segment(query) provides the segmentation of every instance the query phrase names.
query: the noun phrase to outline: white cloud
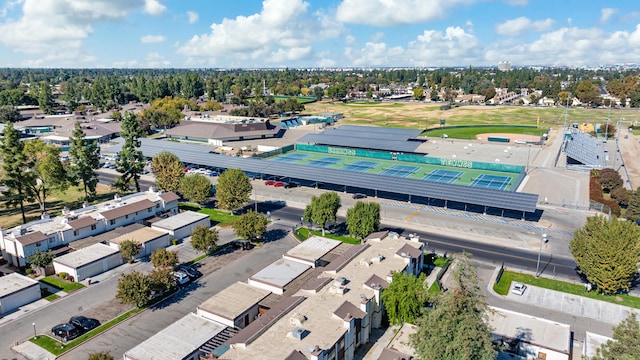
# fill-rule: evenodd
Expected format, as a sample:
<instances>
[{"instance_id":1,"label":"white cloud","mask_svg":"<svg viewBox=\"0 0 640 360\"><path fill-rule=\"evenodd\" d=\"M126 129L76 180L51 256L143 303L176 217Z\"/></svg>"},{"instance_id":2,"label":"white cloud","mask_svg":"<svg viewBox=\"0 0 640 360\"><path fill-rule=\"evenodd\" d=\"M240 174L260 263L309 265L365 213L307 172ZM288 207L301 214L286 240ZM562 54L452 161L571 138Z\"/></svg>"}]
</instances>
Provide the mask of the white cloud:
<instances>
[{"instance_id":1,"label":"white cloud","mask_svg":"<svg viewBox=\"0 0 640 360\"><path fill-rule=\"evenodd\" d=\"M117 68L134 68L139 67L139 65L138 61L134 59L135 60L122 61L118 61L114 62L112 67Z\"/></svg>"},{"instance_id":2,"label":"white cloud","mask_svg":"<svg viewBox=\"0 0 640 360\"><path fill-rule=\"evenodd\" d=\"M616 13L617 10L612 8L602 8L601 10L601 14L600 23L604 24L605 23L610 19L612 15Z\"/></svg>"},{"instance_id":3,"label":"white cloud","mask_svg":"<svg viewBox=\"0 0 640 360\"><path fill-rule=\"evenodd\" d=\"M382 32L378 32L374 34L373 34L370 39L371 42L377 42L384 37L384 33Z\"/></svg>"},{"instance_id":4,"label":"white cloud","mask_svg":"<svg viewBox=\"0 0 640 360\"><path fill-rule=\"evenodd\" d=\"M343 0L338 7L336 16L339 21L347 23L364 24L378 26L390 26L417 23L441 18L445 17L449 10L460 4L474 3L478 0L432 0L428 1L420 0Z\"/></svg>"},{"instance_id":5,"label":"white cloud","mask_svg":"<svg viewBox=\"0 0 640 360\"><path fill-rule=\"evenodd\" d=\"M145 35L140 38L140 41L143 43L157 43L164 42L166 39L166 37L161 35Z\"/></svg>"},{"instance_id":6,"label":"white cloud","mask_svg":"<svg viewBox=\"0 0 640 360\"><path fill-rule=\"evenodd\" d=\"M149 14L154 15L159 15L166 11L166 6L165 6L157 0L145 0L144 11Z\"/></svg>"},{"instance_id":7,"label":"white cloud","mask_svg":"<svg viewBox=\"0 0 640 360\"><path fill-rule=\"evenodd\" d=\"M188 20L189 24L193 24L196 23L199 19L199 15L197 12L193 11L187 11Z\"/></svg>"},{"instance_id":8,"label":"white cloud","mask_svg":"<svg viewBox=\"0 0 640 360\"><path fill-rule=\"evenodd\" d=\"M356 42L356 38L355 37L351 35L347 35L345 38L345 42L347 45L351 45L355 43Z\"/></svg>"},{"instance_id":9,"label":"white cloud","mask_svg":"<svg viewBox=\"0 0 640 360\"><path fill-rule=\"evenodd\" d=\"M215 64L220 59L232 59L237 65L252 59L251 64L259 64L263 61L274 62L305 59L309 56L314 42L339 36L342 30L341 26L323 13L315 13L311 16L307 12L309 4L302 0L264 0L261 12L247 16L238 16L233 19L224 18L220 23L211 24L211 33L194 36L179 47L178 52L191 58L196 57L205 57Z\"/></svg>"},{"instance_id":10,"label":"white cloud","mask_svg":"<svg viewBox=\"0 0 640 360\"><path fill-rule=\"evenodd\" d=\"M554 22L552 19L548 18L544 20L537 21L533 21L525 17L519 17L515 19L508 20L496 26L496 32L501 35L510 36L518 36L530 31L536 32L540 32L548 30L553 26Z\"/></svg>"},{"instance_id":11,"label":"white cloud","mask_svg":"<svg viewBox=\"0 0 640 360\"><path fill-rule=\"evenodd\" d=\"M328 68L335 67L337 63L336 62L335 60L326 58L323 58L318 61L317 66L321 68Z\"/></svg>"},{"instance_id":12,"label":"white cloud","mask_svg":"<svg viewBox=\"0 0 640 360\"><path fill-rule=\"evenodd\" d=\"M160 54L156 52L150 52L152 53L148 53L145 57L146 62L147 60L146 67L150 68L154 68L167 67L171 64L171 62L165 59L165 57Z\"/></svg>"},{"instance_id":13,"label":"white cloud","mask_svg":"<svg viewBox=\"0 0 640 360\"><path fill-rule=\"evenodd\" d=\"M84 41L94 32L93 25L101 22L118 21L126 17L133 10L145 6L145 0L18 0L13 3L22 5L22 15L16 19L8 19L0 25L0 42L12 51L32 54L35 60L26 61L25 66L30 66L42 61L42 66L60 66L70 64L74 66L81 66L94 57L85 52L83 48Z\"/></svg>"}]
</instances>

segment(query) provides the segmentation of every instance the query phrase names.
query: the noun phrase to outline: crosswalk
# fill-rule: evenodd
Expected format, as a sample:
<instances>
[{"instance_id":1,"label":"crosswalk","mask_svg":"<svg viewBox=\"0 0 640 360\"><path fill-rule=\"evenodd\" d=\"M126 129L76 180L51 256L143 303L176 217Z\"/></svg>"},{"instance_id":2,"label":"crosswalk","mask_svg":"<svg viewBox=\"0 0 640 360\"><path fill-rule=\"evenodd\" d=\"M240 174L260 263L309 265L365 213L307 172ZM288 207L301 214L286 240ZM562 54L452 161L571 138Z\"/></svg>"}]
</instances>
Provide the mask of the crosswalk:
<instances>
[{"instance_id":1,"label":"crosswalk","mask_svg":"<svg viewBox=\"0 0 640 360\"><path fill-rule=\"evenodd\" d=\"M557 233L573 235L573 230L567 229L555 229L543 227L537 223L529 221L517 219L513 219L502 217L464 211L434 206L430 206L422 204L417 204L393 200L385 200L379 202L381 206L386 206L407 209L422 212L438 214L454 217L464 218L491 223L517 227L531 230L542 231L546 233ZM405 221L410 221L417 213L413 212Z\"/></svg>"}]
</instances>

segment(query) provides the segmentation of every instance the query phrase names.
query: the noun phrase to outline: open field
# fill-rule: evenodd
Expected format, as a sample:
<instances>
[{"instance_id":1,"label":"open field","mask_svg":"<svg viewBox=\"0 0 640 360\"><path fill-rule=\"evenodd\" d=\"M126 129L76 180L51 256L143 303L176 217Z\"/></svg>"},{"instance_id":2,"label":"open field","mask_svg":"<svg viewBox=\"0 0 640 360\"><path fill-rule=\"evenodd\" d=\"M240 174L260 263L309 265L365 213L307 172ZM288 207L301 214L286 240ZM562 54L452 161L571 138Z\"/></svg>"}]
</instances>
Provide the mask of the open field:
<instances>
[{"instance_id":1,"label":"open field","mask_svg":"<svg viewBox=\"0 0 640 360\"><path fill-rule=\"evenodd\" d=\"M440 110L440 104L416 102L347 103L323 101L305 104L305 113L314 114L329 112L343 113L345 117L340 123L397 127L420 128L439 127L439 119L446 119L446 126L487 124L536 125L539 117L541 127L556 126L564 123L565 108L515 106L481 106L477 105L457 107L450 110ZM566 121L579 123L604 122L609 113L608 109L593 109L569 108ZM619 118L624 118L628 121L640 121L640 109L612 109L610 115L613 123L617 122Z\"/></svg>"},{"instance_id":2,"label":"open field","mask_svg":"<svg viewBox=\"0 0 640 360\"><path fill-rule=\"evenodd\" d=\"M487 138L489 134L498 134L503 133L508 134L529 135L535 137L532 139L525 138L528 140L539 141L541 136L546 132L546 128L514 127L495 125L497 126L481 126L468 128L466 127L453 127L433 128L420 134L423 136L434 137L440 137L445 134L450 138L461 139L475 139L480 135L484 135L483 138Z\"/></svg>"}]
</instances>

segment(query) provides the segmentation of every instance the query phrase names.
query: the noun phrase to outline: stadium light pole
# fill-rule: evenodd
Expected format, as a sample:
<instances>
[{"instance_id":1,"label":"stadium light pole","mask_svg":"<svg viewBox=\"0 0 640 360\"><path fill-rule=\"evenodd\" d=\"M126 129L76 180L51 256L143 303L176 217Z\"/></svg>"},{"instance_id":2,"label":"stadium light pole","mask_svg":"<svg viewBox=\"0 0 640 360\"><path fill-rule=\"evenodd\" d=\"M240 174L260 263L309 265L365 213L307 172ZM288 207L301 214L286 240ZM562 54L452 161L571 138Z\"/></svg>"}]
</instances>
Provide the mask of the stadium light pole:
<instances>
[{"instance_id":1,"label":"stadium light pole","mask_svg":"<svg viewBox=\"0 0 640 360\"><path fill-rule=\"evenodd\" d=\"M531 148L531 144L528 144L528 146L527 161L526 166L525 173L528 173L529 169L530 154Z\"/></svg>"}]
</instances>

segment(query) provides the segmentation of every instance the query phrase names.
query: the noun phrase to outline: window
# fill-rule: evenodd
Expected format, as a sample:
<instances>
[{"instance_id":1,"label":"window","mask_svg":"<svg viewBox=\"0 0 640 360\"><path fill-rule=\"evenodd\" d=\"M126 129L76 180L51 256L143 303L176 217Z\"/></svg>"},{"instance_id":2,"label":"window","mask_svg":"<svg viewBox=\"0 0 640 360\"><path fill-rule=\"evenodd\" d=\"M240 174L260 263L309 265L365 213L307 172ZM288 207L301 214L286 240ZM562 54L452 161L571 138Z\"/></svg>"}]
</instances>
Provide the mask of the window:
<instances>
[{"instance_id":1,"label":"window","mask_svg":"<svg viewBox=\"0 0 640 360\"><path fill-rule=\"evenodd\" d=\"M128 219L129 217L129 215L125 215L125 219Z\"/></svg>"},{"instance_id":2,"label":"window","mask_svg":"<svg viewBox=\"0 0 640 360\"><path fill-rule=\"evenodd\" d=\"M74 236L78 236L79 235L79 231L78 230L74 230Z\"/></svg>"},{"instance_id":3,"label":"window","mask_svg":"<svg viewBox=\"0 0 640 360\"><path fill-rule=\"evenodd\" d=\"M115 225L116 222L115 219L114 220L110 220L110 225Z\"/></svg>"},{"instance_id":4,"label":"window","mask_svg":"<svg viewBox=\"0 0 640 360\"><path fill-rule=\"evenodd\" d=\"M51 236L53 237L49 237L48 239L48 242L51 244L55 243L56 241L55 237Z\"/></svg>"},{"instance_id":5,"label":"window","mask_svg":"<svg viewBox=\"0 0 640 360\"><path fill-rule=\"evenodd\" d=\"M148 212L151 213L152 212L152 208L148 208Z\"/></svg>"},{"instance_id":6,"label":"window","mask_svg":"<svg viewBox=\"0 0 640 360\"><path fill-rule=\"evenodd\" d=\"M156 208L160 208L160 204L156 204L155 206Z\"/></svg>"},{"instance_id":7,"label":"window","mask_svg":"<svg viewBox=\"0 0 640 360\"><path fill-rule=\"evenodd\" d=\"M97 226L94 224L92 225L91 226L91 230L96 230Z\"/></svg>"}]
</instances>

